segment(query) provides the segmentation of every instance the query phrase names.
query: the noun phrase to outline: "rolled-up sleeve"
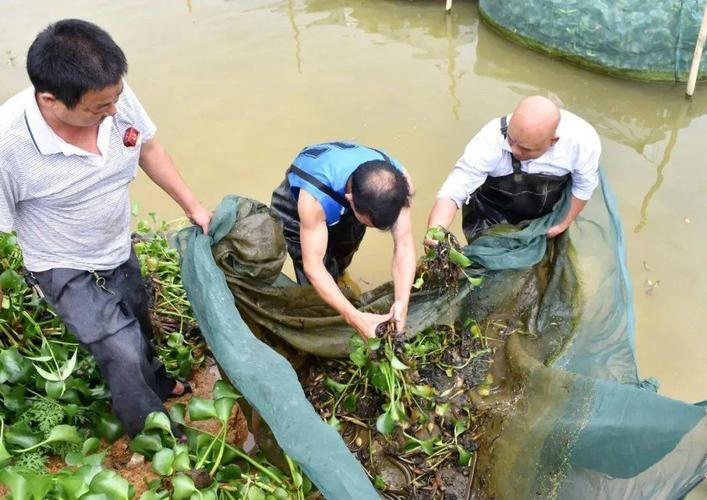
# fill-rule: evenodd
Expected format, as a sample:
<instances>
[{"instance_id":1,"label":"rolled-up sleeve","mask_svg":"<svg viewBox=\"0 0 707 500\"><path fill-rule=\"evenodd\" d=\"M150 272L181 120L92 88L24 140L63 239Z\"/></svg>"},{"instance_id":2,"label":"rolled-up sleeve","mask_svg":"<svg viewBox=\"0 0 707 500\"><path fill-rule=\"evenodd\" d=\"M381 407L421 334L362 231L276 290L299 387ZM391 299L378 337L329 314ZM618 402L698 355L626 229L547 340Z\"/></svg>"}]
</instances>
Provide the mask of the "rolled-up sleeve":
<instances>
[{"instance_id":1,"label":"rolled-up sleeve","mask_svg":"<svg viewBox=\"0 0 707 500\"><path fill-rule=\"evenodd\" d=\"M459 208L465 203L468 197L485 182L487 177L496 167L503 153L501 145L502 139L499 129L498 120L494 119L482 128L471 140L466 147L463 155L458 161L439 191L436 197L452 199Z\"/></svg>"},{"instance_id":2,"label":"rolled-up sleeve","mask_svg":"<svg viewBox=\"0 0 707 500\"><path fill-rule=\"evenodd\" d=\"M598 136L595 132L580 143L580 149L575 167L572 173L572 195L578 199L586 201L590 199L594 190L599 185L599 161L601 153L601 144Z\"/></svg>"}]
</instances>

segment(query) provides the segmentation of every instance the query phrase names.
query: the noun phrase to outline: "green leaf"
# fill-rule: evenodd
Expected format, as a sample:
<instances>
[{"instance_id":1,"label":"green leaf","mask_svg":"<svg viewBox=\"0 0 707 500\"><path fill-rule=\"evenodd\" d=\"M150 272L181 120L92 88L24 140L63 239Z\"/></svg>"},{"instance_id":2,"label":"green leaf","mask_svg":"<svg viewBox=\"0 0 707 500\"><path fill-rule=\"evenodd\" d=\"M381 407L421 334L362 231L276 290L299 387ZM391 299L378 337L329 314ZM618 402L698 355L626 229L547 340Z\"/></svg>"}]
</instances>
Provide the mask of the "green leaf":
<instances>
[{"instance_id":1,"label":"green leaf","mask_svg":"<svg viewBox=\"0 0 707 500\"><path fill-rule=\"evenodd\" d=\"M475 287L480 285L483 281L483 278L481 277L467 277L468 281L469 282L471 286Z\"/></svg>"},{"instance_id":2,"label":"green leaf","mask_svg":"<svg viewBox=\"0 0 707 500\"><path fill-rule=\"evenodd\" d=\"M51 476L47 475L33 474L26 474L25 478L28 480L30 490L33 498L43 500L47 498L54 485Z\"/></svg>"},{"instance_id":3,"label":"green leaf","mask_svg":"<svg viewBox=\"0 0 707 500\"><path fill-rule=\"evenodd\" d=\"M113 500L130 500L134 494L134 490L130 483L113 470L103 470L95 475L89 486L90 493L104 494Z\"/></svg>"},{"instance_id":4,"label":"green leaf","mask_svg":"<svg viewBox=\"0 0 707 500\"><path fill-rule=\"evenodd\" d=\"M159 435L149 433L140 433L130 442L130 448L135 452L145 455L150 455L162 449L163 448L162 441Z\"/></svg>"},{"instance_id":5,"label":"green leaf","mask_svg":"<svg viewBox=\"0 0 707 500\"><path fill-rule=\"evenodd\" d=\"M30 491L30 485L26 478L15 470L9 468L0 469L0 482L8 487L12 495L13 499L23 500L32 498Z\"/></svg>"},{"instance_id":6,"label":"green leaf","mask_svg":"<svg viewBox=\"0 0 707 500\"><path fill-rule=\"evenodd\" d=\"M84 442L82 446L82 452L85 456L95 452L99 449L100 445L100 440L95 437L91 437Z\"/></svg>"},{"instance_id":7,"label":"green leaf","mask_svg":"<svg viewBox=\"0 0 707 500\"><path fill-rule=\"evenodd\" d=\"M41 442L43 438L43 435L32 430L26 422L18 422L7 428L5 432L5 439L8 444L18 447L22 449L29 448Z\"/></svg>"},{"instance_id":8,"label":"green leaf","mask_svg":"<svg viewBox=\"0 0 707 500\"><path fill-rule=\"evenodd\" d=\"M217 481L222 482L228 482L240 479L242 475L242 471L240 467L234 464L230 464L220 468L217 473L216 476Z\"/></svg>"},{"instance_id":9,"label":"green leaf","mask_svg":"<svg viewBox=\"0 0 707 500\"><path fill-rule=\"evenodd\" d=\"M332 415L328 421L327 422L330 426L334 428L337 432L341 432L342 428L341 422L337 419L335 415Z\"/></svg>"},{"instance_id":10,"label":"green leaf","mask_svg":"<svg viewBox=\"0 0 707 500\"><path fill-rule=\"evenodd\" d=\"M15 249L17 245L17 241L16 236L11 233L0 233L0 256L8 256Z\"/></svg>"},{"instance_id":11,"label":"green leaf","mask_svg":"<svg viewBox=\"0 0 707 500\"><path fill-rule=\"evenodd\" d=\"M141 495L140 500L164 500L168 499L169 495L168 491L157 492L150 490L146 491Z\"/></svg>"},{"instance_id":12,"label":"green leaf","mask_svg":"<svg viewBox=\"0 0 707 500\"><path fill-rule=\"evenodd\" d=\"M70 466L77 467L83 465L85 456L79 452L70 452L65 455L64 460L66 464Z\"/></svg>"},{"instance_id":13,"label":"green leaf","mask_svg":"<svg viewBox=\"0 0 707 500\"><path fill-rule=\"evenodd\" d=\"M366 346L366 344L362 338L359 335L353 334L349 341L349 347L351 351L367 347Z\"/></svg>"},{"instance_id":14,"label":"green leaf","mask_svg":"<svg viewBox=\"0 0 707 500\"><path fill-rule=\"evenodd\" d=\"M432 439L424 440L418 440L418 442L423 451L428 455L432 455L434 452L434 445L438 438L430 438Z\"/></svg>"},{"instance_id":15,"label":"green leaf","mask_svg":"<svg viewBox=\"0 0 707 500\"><path fill-rule=\"evenodd\" d=\"M186 406L182 403L178 403L173 406L169 410L171 420L177 424L186 425L185 416Z\"/></svg>"},{"instance_id":16,"label":"green leaf","mask_svg":"<svg viewBox=\"0 0 707 500\"><path fill-rule=\"evenodd\" d=\"M393 430L395 426L395 422L393 418L389 412L385 412L379 416L376 422L376 427L378 431L382 434L389 434Z\"/></svg>"},{"instance_id":17,"label":"green leaf","mask_svg":"<svg viewBox=\"0 0 707 500\"><path fill-rule=\"evenodd\" d=\"M275 499L280 500L289 500L290 496L287 492L287 491L280 487L279 487L274 490L273 495Z\"/></svg>"},{"instance_id":18,"label":"green leaf","mask_svg":"<svg viewBox=\"0 0 707 500\"><path fill-rule=\"evenodd\" d=\"M455 421L454 433L455 437L457 437L464 433L467 429L466 423L460 420L456 420L458 421Z\"/></svg>"},{"instance_id":19,"label":"green leaf","mask_svg":"<svg viewBox=\"0 0 707 500\"><path fill-rule=\"evenodd\" d=\"M79 473L75 473L70 476L61 476L57 477L56 482L61 491L70 499L74 499L81 498L84 494L88 492L88 486L92 477L87 477Z\"/></svg>"},{"instance_id":20,"label":"green leaf","mask_svg":"<svg viewBox=\"0 0 707 500\"><path fill-rule=\"evenodd\" d=\"M374 479L373 485L377 490L381 491L385 490L386 486L386 485L385 481L381 475L376 475Z\"/></svg>"},{"instance_id":21,"label":"green leaf","mask_svg":"<svg viewBox=\"0 0 707 500\"><path fill-rule=\"evenodd\" d=\"M343 403L344 409L350 412L355 412L357 408L358 399L358 395L354 394L351 394L344 399Z\"/></svg>"},{"instance_id":22,"label":"green leaf","mask_svg":"<svg viewBox=\"0 0 707 500\"><path fill-rule=\"evenodd\" d=\"M205 491L203 490L200 491L199 494L193 494L191 498L191 500L217 500L217 496L215 490L212 488Z\"/></svg>"},{"instance_id":23,"label":"green leaf","mask_svg":"<svg viewBox=\"0 0 707 500\"><path fill-rule=\"evenodd\" d=\"M387 389L387 384L386 380L385 375L381 369L380 363L374 363L369 367L368 372L369 379L372 385L381 391L385 392Z\"/></svg>"},{"instance_id":24,"label":"green leaf","mask_svg":"<svg viewBox=\"0 0 707 500\"><path fill-rule=\"evenodd\" d=\"M424 285L424 279L421 275L419 278L417 278L412 286L414 288L418 290Z\"/></svg>"},{"instance_id":25,"label":"green leaf","mask_svg":"<svg viewBox=\"0 0 707 500\"><path fill-rule=\"evenodd\" d=\"M8 269L1 274L0 275L0 288L2 291L11 292L20 290L26 286L24 279L16 272L12 269Z\"/></svg>"},{"instance_id":26,"label":"green leaf","mask_svg":"<svg viewBox=\"0 0 707 500\"><path fill-rule=\"evenodd\" d=\"M80 500L115 500L114 498L109 495L105 493L90 493L90 492L80 497Z\"/></svg>"},{"instance_id":27,"label":"green leaf","mask_svg":"<svg viewBox=\"0 0 707 500\"><path fill-rule=\"evenodd\" d=\"M224 380L218 380L214 385L212 393L215 401L222 398L231 398L236 400L242 397L234 388L231 384Z\"/></svg>"},{"instance_id":28,"label":"green leaf","mask_svg":"<svg viewBox=\"0 0 707 500\"><path fill-rule=\"evenodd\" d=\"M338 382L327 376L324 381L324 385L330 389L330 390L336 394L340 394L346 389L347 385Z\"/></svg>"},{"instance_id":29,"label":"green leaf","mask_svg":"<svg viewBox=\"0 0 707 500\"><path fill-rule=\"evenodd\" d=\"M459 456L458 460L458 464L462 466L467 466L470 464L471 458L471 453L470 453L462 447L458 445L457 444L457 449Z\"/></svg>"},{"instance_id":30,"label":"green leaf","mask_svg":"<svg viewBox=\"0 0 707 500\"><path fill-rule=\"evenodd\" d=\"M171 434L171 423L168 416L164 412L160 412L156 411L149 414L146 419L144 426L144 430L148 430L155 429L161 430Z\"/></svg>"},{"instance_id":31,"label":"green leaf","mask_svg":"<svg viewBox=\"0 0 707 500\"><path fill-rule=\"evenodd\" d=\"M367 340L367 345L368 349L372 351L376 351L380 348L381 344L381 340L378 338L371 338Z\"/></svg>"},{"instance_id":32,"label":"green leaf","mask_svg":"<svg viewBox=\"0 0 707 500\"><path fill-rule=\"evenodd\" d=\"M214 405L214 401L197 397L193 397L188 404L188 410L190 419L194 421L205 420L212 418L218 418L218 416Z\"/></svg>"},{"instance_id":33,"label":"green leaf","mask_svg":"<svg viewBox=\"0 0 707 500\"><path fill-rule=\"evenodd\" d=\"M72 356L63 367L61 371L61 380L67 380L72 373L76 365L77 359L78 349L74 351Z\"/></svg>"},{"instance_id":34,"label":"green leaf","mask_svg":"<svg viewBox=\"0 0 707 500\"><path fill-rule=\"evenodd\" d=\"M474 338L478 338L482 336L482 333L480 328L478 324L473 324L470 329L471 334Z\"/></svg>"},{"instance_id":35,"label":"green leaf","mask_svg":"<svg viewBox=\"0 0 707 500\"><path fill-rule=\"evenodd\" d=\"M1 351L0 354L0 384L8 381L11 383L21 382L27 379L32 370L32 364L18 352L15 347Z\"/></svg>"},{"instance_id":36,"label":"green leaf","mask_svg":"<svg viewBox=\"0 0 707 500\"><path fill-rule=\"evenodd\" d=\"M34 368L41 377L48 381L53 382L60 382L63 380L60 373L50 372L44 369L36 363L33 363Z\"/></svg>"},{"instance_id":37,"label":"green leaf","mask_svg":"<svg viewBox=\"0 0 707 500\"><path fill-rule=\"evenodd\" d=\"M473 263L470 259L460 252L455 249L450 247L449 250L449 260L458 266L464 268L469 266Z\"/></svg>"},{"instance_id":38,"label":"green leaf","mask_svg":"<svg viewBox=\"0 0 707 500\"><path fill-rule=\"evenodd\" d=\"M355 366L359 367L363 367L367 364L368 358L367 354L364 349L360 349L350 353L349 357Z\"/></svg>"},{"instance_id":39,"label":"green leaf","mask_svg":"<svg viewBox=\"0 0 707 500\"><path fill-rule=\"evenodd\" d=\"M429 385L416 385L410 389L413 394L421 397L426 399L430 399L434 396L436 392L434 388Z\"/></svg>"},{"instance_id":40,"label":"green leaf","mask_svg":"<svg viewBox=\"0 0 707 500\"><path fill-rule=\"evenodd\" d=\"M53 381L45 380L45 391L50 399L59 400L64 394L66 386L64 382L60 381Z\"/></svg>"},{"instance_id":41,"label":"green leaf","mask_svg":"<svg viewBox=\"0 0 707 500\"><path fill-rule=\"evenodd\" d=\"M47 443L58 442L80 443L83 439L76 427L67 425L56 425L51 431L46 440Z\"/></svg>"},{"instance_id":42,"label":"green leaf","mask_svg":"<svg viewBox=\"0 0 707 500\"><path fill-rule=\"evenodd\" d=\"M83 461L83 465L94 466L99 466L102 464L106 454L108 450L98 453L91 454L84 457Z\"/></svg>"},{"instance_id":43,"label":"green leaf","mask_svg":"<svg viewBox=\"0 0 707 500\"><path fill-rule=\"evenodd\" d=\"M215 401L214 406L219 419L222 422L226 424L231 415L233 407L235 403L235 400L231 398L222 398Z\"/></svg>"},{"instance_id":44,"label":"green leaf","mask_svg":"<svg viewBox=\"0 0 707 500\"><path fill-rule=\"evenodd\" d=\"M394 355L393 354L390 360L392 368L399 371L406 370L409 368L408 366L403 363Z\"/></svg>"},{"instance_id":45,"label":"green leaf","mask_svg":"<svg viewBox=\"0 0 707 500\"><path fill-rule=\"evenodd\" d=\"M175 471L179 472L183 472L191 470L191 465L188 451L175 451L176 455L173 463L173 467Z\"/></svg>"},{"instance_id":46,"label":"green leaf","mask_svg":"<svg viewBox=\"0 0 707 500\"><path fill-rule=\"evenodd\" d=\"M425 239L428 239L441 242L446 240L446 231L440 227L432 227L426 232Z\"/></svg>"},{"instance_id":47,"label":"green leaf","mask_svg":"<svg viewBox=\"0 0 707 500\"><path fill-rule=\"evenodd\" d=\"M167 476L172 475L174 471L173 466L175 455L173 449L165 448L155 453L152 459L152 469L158 474L162 476Z\"/></svg>"},{"instance_id":48,"label":"green leaf","mask_svg":"<svg viewBox=\"0 0 707 500\"><path fill-rule=\"evenodd\" d=\"M108 442L113 443L124 434L124 429L118 419L112 414L107 414L99 414L92 422L92 428L93 434L100 438L106 439Z\"/></svg>"},{"instance_id":49,"label":"green leaf","mask_svg":"<svg viewBox=\"0 0 707 500\"><path fill-rule=\"evenodd\" d=\"M20 413L30 404L26 395L25 387L19 385L14 387L8 391L4 390L7 386L0 385L0 392L2 395L2 402L9 411L16 413ZM2 370L1 365L0 370Z\"/></svg>"},{"instance_id":50,"label":"green leaf","mask_svg":"<svg viewBox=\"0 0 707 500\"><path fill-rule=\"evenodd\" d=\"M0 442L0 465L1 465L7 460L12 457L11 456L7 450L3 441L1 439Z\"/></svg>"},{"instance_id":51,"label":"green leaf","mask_svg":"<svg viewBox=\"0 0 707 500\"><path fill-rule=\"evenodd\" d=\"M450 404L448 403L440 403L435 406L435 414L436 414L443 417L444 416L448 413L450 408Z\"/></svg>"},{"instance_id":52,"label":"green leaf","mask_svg":"<svg viewBox=\"0 0 707 500\"><path fill-rule=\"evenodd\" d=\"M193 481L189 476L179 474L173 477L172 480L172 489L173 487L172 496L172 500L182 500L190 497L193 493L197 491Z\"/></svg>"},{"instance_id":53,"label":"green leaf","mask_svg":"<svg viewBox=\"0 0 707 500\"><path fill-rule=\"evenodd\" d=\"M266 496L265 492L261 489L255 486L251 486L248 490L247 497L246 495L247 500L266 500Z\"/></svg>"}]
</instances>

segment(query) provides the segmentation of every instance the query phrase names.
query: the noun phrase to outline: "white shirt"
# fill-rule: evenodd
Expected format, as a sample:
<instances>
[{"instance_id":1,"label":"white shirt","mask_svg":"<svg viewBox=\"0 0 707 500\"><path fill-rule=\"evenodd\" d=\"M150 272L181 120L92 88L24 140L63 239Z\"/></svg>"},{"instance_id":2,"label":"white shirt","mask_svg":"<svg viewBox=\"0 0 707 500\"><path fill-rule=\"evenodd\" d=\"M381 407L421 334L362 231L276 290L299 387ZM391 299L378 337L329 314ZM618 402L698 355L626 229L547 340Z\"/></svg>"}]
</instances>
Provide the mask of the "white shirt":
<instances>
[{"instance_id":1,"label":"white shirt","mask_svg":"<svg viewBox=\"0 0 707 500\"><path fill-rule=\"evenodd\" d=\"M561 117L556 134L560 139L537 159L521 161L521 171L533 174L564 175L571 173L572 193L577 199L588 200L599 182L598 171L601 146L598 134L592 126L581 118L566 110L561 110ZM496 177L512 174L511 147L500 131L500 118L495 118L485 125L472 139L466 147L463 155L459 160L438 193L438 198L453 199L459 208L467 201L470 195L486 181L487 176Z\"/></svg>"},{"instance_id":2,"label":"white shirt","mask_svg":"<svg viewBox=\"0 0 707 500\"><path fill-rule=\"evenodd\" d=\"M91 269L100 270L115 268L127 260L130 253L130 207L128 187L136 175L141 145L155 134L156 128L126 83L118 102L116 116L104 118L99 127L97 142L100 154L94 154L67 143L50 128L41 114L31 87L9 99L0 108L0 231L16 231L26 267L32 271L42 271L53 268ZM137 145L129 148L122 143L125 129L133 127L140 131Z\"/></svg>"}]
</instances>

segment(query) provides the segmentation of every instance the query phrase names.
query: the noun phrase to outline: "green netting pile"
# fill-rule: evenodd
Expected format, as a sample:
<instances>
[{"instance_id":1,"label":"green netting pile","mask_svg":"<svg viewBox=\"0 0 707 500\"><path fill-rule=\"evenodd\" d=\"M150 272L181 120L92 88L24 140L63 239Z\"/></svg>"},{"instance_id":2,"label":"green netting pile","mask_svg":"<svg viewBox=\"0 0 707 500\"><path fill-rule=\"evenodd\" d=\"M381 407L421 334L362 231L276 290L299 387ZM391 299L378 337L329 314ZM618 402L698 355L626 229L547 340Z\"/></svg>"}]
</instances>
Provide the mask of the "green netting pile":
<instances>
[{"instance_id":1,"label":"green netting pile","mask_svg":"<svg viewBox=\"0 0 707 500\"><path fill-rule=\"evenodd\" d=\"M636 365L632 300L625 262L621 228L612 196L602 176L602 188L569 232L549 242L544 233L562 216L567 204L564 199L554 212L522 228L498 227L462 249L484 272L484 284L472 289L464 279L451 297L434 290L413 293L406 338L411 339L429 327L471 317L480 325L500 320L525 334L509 335L494 348L494 363L503 368L487 398L475 400L483 427L471 477L477 498L680 498L697 485L707 471L707 416L703 407L658 396L655 381L640 381ZM289 362L253 335L250 327L303 351L326 357L347 356L352 330L308 287L299 287L280 272L286 255L278 223L262 203L231 195L220 204L207 237L191 227L177 235L182 253L183 280L205 337L222 369L269 425L283 450L298 462L327 499L365 499L378 497L364 470L332 427L324 423L307 399ZM388 311L393 289L387 284L353 299L361 309Z\"/></svg>"},{"instance_id":2,"label":"green netting pile","mask_svg":"<svg viewBox=\"0 0 707 500\"><path fill-rule=\"evenodd\" d=\"M479 7L483 20L503 35L523 45L614 75L650 80L679 81L687 79L705 5L705 0L594 0L590 1L574 0L479 0ZM705 78L707 69L707 52L701 61L700 78Z\"/></svg>"}]
</instances>

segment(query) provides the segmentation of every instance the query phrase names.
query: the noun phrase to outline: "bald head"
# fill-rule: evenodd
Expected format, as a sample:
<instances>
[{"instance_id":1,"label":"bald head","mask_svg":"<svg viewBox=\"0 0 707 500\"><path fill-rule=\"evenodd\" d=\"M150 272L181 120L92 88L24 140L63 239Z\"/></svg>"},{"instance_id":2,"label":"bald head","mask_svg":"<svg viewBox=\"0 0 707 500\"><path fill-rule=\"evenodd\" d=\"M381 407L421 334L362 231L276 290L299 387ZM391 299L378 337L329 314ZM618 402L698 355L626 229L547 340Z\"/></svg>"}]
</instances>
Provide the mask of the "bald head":
<instances>
[{"instance_id":1,"label":"bald head","mask_svg":"<svg viewBox=\"0 0 707 500\"><path fill-rule=\"evenodd\" d=\"M546 152L559 138L556 133L561 117L559 108L550 100L541 96L531 96L522 100L515 109L511 118L508 129L508 141L513 151L514 156L520 160L527 160L537 158Z\"/></svg>"}]
</instances>

